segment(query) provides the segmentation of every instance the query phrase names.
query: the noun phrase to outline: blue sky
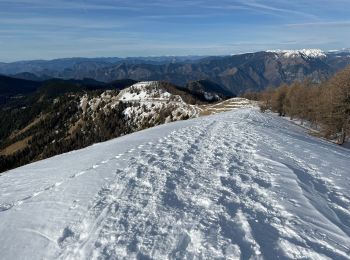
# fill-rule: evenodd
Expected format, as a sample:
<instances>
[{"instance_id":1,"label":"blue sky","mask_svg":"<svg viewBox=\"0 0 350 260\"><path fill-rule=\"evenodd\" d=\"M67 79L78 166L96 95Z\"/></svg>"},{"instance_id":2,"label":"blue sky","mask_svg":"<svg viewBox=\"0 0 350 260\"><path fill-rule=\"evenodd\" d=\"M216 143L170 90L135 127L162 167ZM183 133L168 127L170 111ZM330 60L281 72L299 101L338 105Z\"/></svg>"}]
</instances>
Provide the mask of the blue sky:
<instances>
[{"instance_id":1,"label":"blue sky","mask_svg":"<svg viewBox=\"0 0 350 260\"><path fill-rule=\"evenodd\" d=\"M0 0L0 61L8 61L34 59L48 59L64 57L141 56L184 55L221 55L272 49L320 48L326 50L350 47L350 9L349 0L265 0L154 0L8 0Z\"/></svg>"}]
</instances>

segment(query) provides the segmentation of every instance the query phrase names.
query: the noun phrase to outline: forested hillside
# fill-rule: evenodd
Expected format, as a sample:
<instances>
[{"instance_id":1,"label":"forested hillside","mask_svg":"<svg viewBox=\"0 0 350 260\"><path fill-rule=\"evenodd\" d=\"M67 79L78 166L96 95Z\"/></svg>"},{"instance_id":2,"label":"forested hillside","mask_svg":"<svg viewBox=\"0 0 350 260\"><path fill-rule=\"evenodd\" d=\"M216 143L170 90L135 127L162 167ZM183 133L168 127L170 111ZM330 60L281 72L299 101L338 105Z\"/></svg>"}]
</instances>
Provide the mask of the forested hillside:
<instances>
[{"instance_id":1,"label":"forested hillside","mask_svg":"<svg viewBox=\"0 0 350 260\"><path fill-rule=\"evenodd\" d=\"M296 82L290 85L283 85L276 89L268 89L259 93L247 93L246 97L261 100L261 109L264 111L268 109L278 113L281 116L289 116L293 119L296 118L311 123L314 128L319 129L321 134L325 137L335 141L339 144L343 144L350 136L350 67L347 67L346 69L336 74L330 79L319 84L314 84L310 81Z\"/></svg>"},{"instance_id":2,"label":"forested hillside","mask_svg":"<svg viewBox=\"0 0 350 260\"><path fill-rule=\"evenodd\" d=\"M107 84L98 85L93 81L89 85L86 80L84 85L81 81L71 81L55 80L48 82L29 95L11 99L0 107L0 172L32 162L93 144L167 122L182 120L197 116L199 112L198 108L191 105L206 103L204 93L197 93L193 94L189 91L165 82L150 82L135 84L133 80L117 81ZM125 88L129 84L133 85L129 88Z\"/></svg>"}]
</instances>

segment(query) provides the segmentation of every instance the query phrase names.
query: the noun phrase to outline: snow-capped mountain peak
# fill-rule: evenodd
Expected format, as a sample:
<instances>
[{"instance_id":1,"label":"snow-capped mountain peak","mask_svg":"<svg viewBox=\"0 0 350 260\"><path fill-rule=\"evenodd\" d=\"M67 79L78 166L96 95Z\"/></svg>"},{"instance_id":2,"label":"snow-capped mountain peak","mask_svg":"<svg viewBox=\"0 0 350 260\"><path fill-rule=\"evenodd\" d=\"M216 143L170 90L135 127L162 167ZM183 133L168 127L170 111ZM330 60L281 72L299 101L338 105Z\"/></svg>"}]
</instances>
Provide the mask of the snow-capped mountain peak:
<instances>
[{"instance_id":1,"label":"snow-capped mountain peak","mask_svg":"<svg viewBox=\"0 0 350 260\"><path fill-rule=\"evenodd\" d=\"M285 58L294 58L298 57L315 58L324 58L327 56L325 52L319 49L302 49L298 50L268 50L267 52L275 53Z\"/></svg>"}]
</instances>

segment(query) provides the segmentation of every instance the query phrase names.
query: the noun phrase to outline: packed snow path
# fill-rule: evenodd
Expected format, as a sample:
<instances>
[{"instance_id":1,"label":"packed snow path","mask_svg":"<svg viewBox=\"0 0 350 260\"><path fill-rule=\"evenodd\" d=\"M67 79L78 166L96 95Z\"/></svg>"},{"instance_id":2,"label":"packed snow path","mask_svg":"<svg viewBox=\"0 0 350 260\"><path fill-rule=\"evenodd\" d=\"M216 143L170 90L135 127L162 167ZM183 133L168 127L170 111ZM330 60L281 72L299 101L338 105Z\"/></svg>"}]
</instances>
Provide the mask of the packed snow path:
<instances>
[{"instance_id":1,"label":"packed snow path","mask_svg":"<svg viewBox=\"0 0 350 260\"><path fill-rule=\"evenodd\" d=\"M197 119L164 125L22 167L3 174L0 178L0 259L213 259L284 259L288 258L319 259L350 259L350 151L308 135L301 128L273 115L260 113L257 109L249 108Z\"/></svg>"}]
</instances>

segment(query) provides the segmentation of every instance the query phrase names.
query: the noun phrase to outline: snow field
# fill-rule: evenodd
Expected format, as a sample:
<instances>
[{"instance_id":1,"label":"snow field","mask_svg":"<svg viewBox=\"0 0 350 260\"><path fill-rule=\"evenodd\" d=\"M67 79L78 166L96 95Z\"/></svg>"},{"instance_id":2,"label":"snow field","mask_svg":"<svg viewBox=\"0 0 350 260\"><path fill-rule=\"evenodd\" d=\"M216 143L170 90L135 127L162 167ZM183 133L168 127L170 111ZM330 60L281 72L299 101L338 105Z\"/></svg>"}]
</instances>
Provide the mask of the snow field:
<instances>
[{"instance_id":1,"label":"snow field","mask_svg":"<svg viewBox=\"0 0 350 260\"><path fill-rule=\"evenodd\" d=\"M349 173L350 151L307 135L301 128L287 121L269 114L262 114L255 108L247 108L201 118L168 124L96 145L19 168L6 173L0 177L0 232L9 235L0 237L1 258L34 259L134 259L138 258L171 259L185 258L200 259L279 259L283 258L332 259L350 259L350 177Z\"/></svg>"}]
</instances>

